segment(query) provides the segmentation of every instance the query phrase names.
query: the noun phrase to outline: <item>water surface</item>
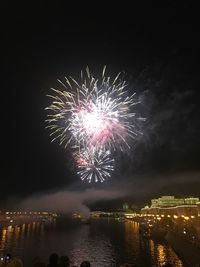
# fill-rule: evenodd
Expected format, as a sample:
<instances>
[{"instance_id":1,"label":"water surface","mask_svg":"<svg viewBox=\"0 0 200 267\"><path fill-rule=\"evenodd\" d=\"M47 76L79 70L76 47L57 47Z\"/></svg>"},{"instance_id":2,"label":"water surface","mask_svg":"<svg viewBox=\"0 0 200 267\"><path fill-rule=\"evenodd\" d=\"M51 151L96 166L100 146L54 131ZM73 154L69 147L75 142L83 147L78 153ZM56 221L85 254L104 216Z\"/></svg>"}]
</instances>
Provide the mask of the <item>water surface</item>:
<instances>
[{"instance_id":1,"label":"water surface","mask_svg":"<svg viewBox=\"0 0 200 267\"><path fill-rule=\"evenodd\" d=\"M171 263L178 267L185 267L182 262L170 246L163 242L157 242L145 239L140 236L139 231L139 224L129 221L119 221L112 219L93 219L90 224L68 224L67 222L59 223L54 222L48 225L42 222L35 222L18 226L11 226L0 228L0 253L2 255L8 252L23 259L25 267L31 266L34 256L40 256L47 264L49 255L53 252L63 255L67 255L70 257L72 264L79 266L83 260L88 260L96 267L118 266L125 263L134 263L140 266L151 267L161 267L167 262Z\"/></svg>"}]
</instances>

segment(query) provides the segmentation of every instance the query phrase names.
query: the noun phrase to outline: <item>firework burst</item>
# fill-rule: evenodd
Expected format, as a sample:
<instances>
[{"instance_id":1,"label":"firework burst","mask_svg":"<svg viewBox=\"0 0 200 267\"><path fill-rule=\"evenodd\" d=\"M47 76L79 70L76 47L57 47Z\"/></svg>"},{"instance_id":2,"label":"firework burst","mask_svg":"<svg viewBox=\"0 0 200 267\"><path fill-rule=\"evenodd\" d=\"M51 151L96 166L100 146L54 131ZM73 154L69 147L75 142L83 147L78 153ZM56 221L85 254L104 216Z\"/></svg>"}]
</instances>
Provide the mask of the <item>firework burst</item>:
<instances>
[{"instance_id":1,"label":"firework burst","mask_svg":"<svg viewBox=\"0 0 200 267\"><path fill-rule=\"evenodd\" d=\"M94 78L87 67L85 76L82 71L79 82L71 77L65 79L65 83L58 80L63 89L59 90L52 88L52 95L48 95L52 100L51 104L47 107L48 113L46 121L51 132L52 142L58 140L60 145L69 146L77 151L82 151L76 161L80 170L79 174L82 180L87 180L104 181L109 175L114 168L111 163L110 158L111 151L120 149L122 151L130 147L130 140L135 138L141 132L137 130L137 122L144 119L137 116L135 105L141 102L135 100L135 93L130 96L126 88L127 84L122 78L121 72L113 79L105 76L105 68L104 66L102 76L98 79ZM79 160L83 160L86 164L81 165Z\"/></svg>"},{"instance_id":2,"label":"firework burst","mask_svg":"<svg viewBox=\"0 0 200 267\"><path fill-rule=\"evenodd\" d=\"M109 150L105 151L101 149L97 149L93 148L92 150L84 150L81 152L74 154L75 158L78 168L78 172L77 170L78 175L80 175L81 180L85 180L89 182L89 183L93 180L96 182L101 181L99 182L104 182L106 178L111 176L111 172L115 171L114 170L114 160L115 159L111 158L111 153Z\"/></svg>"}]
</instances>

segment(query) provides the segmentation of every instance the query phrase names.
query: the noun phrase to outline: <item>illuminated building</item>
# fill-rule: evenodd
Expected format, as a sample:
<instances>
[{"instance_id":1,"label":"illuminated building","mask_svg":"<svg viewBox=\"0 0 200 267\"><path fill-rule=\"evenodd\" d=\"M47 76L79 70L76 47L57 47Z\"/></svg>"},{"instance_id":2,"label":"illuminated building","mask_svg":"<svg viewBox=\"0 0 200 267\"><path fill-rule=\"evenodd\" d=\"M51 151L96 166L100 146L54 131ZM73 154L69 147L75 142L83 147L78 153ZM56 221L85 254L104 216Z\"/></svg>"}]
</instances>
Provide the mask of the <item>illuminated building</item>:
<instances>
[{"instance_id":1,"label":"illuminated building","mask_svg":"<svg viewBox=\"0 0 200 267\"><path fill-rule=\"evenodd\" d=\"M175 198L174 196L163 196L157 199L152 199L151 202L151 207L160 207L158 208L167 207L172 207L185 204L185 203L184 199L180 198L182 199Z\"/></svg>"},{"instance_id":2,"label":"illuminated building","mask_svg":"<svg viewBox=\"0 0 200 267\"><path fill-rule=\"evenodd\" d=\"M126 203L124 203L123 206L123 211L128 211L129 209L129 205Z\"/></svg>"},{"instance_id":3,"label":"illuminated building","mask_svg":"<svg viewBox=\"0 0 200 267\"><path fill-rule=\"evenodd\" d=\"M151 200L151 206L145 206L145 207L141 209L141 213L146 214L152 214L165 215L180 216L184 215L191 216L195 216L200 215L200 205L199 198L194 197L184 198L176 198L173 196L163 196L159 198Z\"/></svg>"},{"instance_id":4,"label":"illuminated building","mask_svg":"<svg viewBox=\"0 0 200 267\"><path fill-rule=\"evenodd\" d=\"M147 204L145 207L141 209L142 213L145 214L149 213L149 206Z\"/></svg>"},{"instance_id":5,"label":"illuminated building","mask_svg":"<svg viewBox=\"0 0 200 267\"><path fill-rule=\"evenodd\" d=\"M200 215L200 202L197 202L198 215L199 217Z\"/></svg>"},{"instance_id":6,"label":"illuminated building","mask_svg":"<svg viewBox=\"0 0 200 267\"><path fill-rule=\"evenodd\" d=\"M189 197L191 198L186 198L185 200L185 204L188 205L195 205L199 202L199 198Z\"/></svg>"}]
</instances>

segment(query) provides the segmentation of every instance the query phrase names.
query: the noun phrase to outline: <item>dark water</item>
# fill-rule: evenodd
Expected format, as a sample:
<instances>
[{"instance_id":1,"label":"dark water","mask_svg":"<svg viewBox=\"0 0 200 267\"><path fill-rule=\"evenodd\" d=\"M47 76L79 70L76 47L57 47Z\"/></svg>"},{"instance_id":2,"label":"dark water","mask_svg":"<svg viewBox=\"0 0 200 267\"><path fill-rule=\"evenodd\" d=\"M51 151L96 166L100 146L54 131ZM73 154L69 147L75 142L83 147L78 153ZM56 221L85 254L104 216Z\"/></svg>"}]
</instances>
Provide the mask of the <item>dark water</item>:
<instances>
[{"instance_id":1,"label":"dark water","mask_svg":"<svg viewBox=\"0 0 200 267\"><path fill-rule=\"evenodd\" d=\"M130 221L119 221L108 219L95 219L90 224L70 225L66 223L64 227L55 222L48 226L40 222L36 222L29 224L24 224L20 226L11 226L0 229L0 253L4 254L8 252L13 255L21 257L24 262L24 266L31 266L33 258L40 255L47 264L50 253L56 252L60 255L68 255L74 265L79 266L81 261L86 260L91 261L92 265L96 267L118 266L125 263L134 263L144 267L155 266L162 266L167 262L173 263L176 267L184 267L182 262L171 248L166 243L157 243L151 240L147 240L140 237L138 230L138 224Z\"/></svg>"}]
</instances>

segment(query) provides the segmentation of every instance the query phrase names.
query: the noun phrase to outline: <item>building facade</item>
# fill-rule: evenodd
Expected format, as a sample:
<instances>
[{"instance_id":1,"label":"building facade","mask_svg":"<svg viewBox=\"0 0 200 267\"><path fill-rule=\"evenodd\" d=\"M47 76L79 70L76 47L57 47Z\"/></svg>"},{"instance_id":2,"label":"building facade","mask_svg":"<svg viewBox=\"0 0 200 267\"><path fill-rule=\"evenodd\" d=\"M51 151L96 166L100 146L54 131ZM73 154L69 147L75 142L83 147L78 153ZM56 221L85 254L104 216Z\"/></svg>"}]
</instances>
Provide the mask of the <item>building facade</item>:
<instances>
[{"instance_id":1,"label":"building facade","mask_svg":"<svg viewBox=\"0 0 200 267\"><path fill-rule=\"evenodd\" d=\"M159 198L151 200L151 206L145 206L145 207L141 209L141 213L144 214L167 215L165 216L200 216L200 205L199 198L194 197L184 198L176 198L173 196L163 196Z\"/></svg>"}]
</instances>

